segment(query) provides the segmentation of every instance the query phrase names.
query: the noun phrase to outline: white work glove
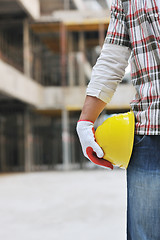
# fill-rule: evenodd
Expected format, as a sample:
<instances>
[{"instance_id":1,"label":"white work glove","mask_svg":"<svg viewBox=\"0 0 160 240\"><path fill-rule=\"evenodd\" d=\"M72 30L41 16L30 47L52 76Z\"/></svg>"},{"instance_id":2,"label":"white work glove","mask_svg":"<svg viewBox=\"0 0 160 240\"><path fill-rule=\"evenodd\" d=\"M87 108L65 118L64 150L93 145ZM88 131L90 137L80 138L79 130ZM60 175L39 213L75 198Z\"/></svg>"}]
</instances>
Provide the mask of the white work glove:
<instances>
[{"instance_id":1,"label":"white work glove","mask_svg":"<svg viewBox=\"0 0 160 240\"><path fill-rule=\"evenodd\" d=\"M96 142L94 133L95 133L94 127L94 123L90 121L86 120L79 120L77 124L77 128L76 128L79 138L82 148L84 156L94 163L100 166L104 167L108 169L113 169L113 165L109 162L103 159L104 154L102 149L101 148Z\"/></svg>"}]
</instances>

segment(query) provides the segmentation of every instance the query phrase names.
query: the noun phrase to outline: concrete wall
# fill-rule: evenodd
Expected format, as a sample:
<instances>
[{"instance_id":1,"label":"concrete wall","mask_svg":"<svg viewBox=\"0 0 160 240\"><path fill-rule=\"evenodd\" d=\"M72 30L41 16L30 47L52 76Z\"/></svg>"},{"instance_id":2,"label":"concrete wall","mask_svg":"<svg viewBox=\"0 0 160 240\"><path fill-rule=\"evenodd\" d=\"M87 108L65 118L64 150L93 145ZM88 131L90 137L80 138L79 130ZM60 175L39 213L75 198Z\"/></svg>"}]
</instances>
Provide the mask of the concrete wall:
<instances>
[{"instance_id":1,"label":"concrete wall","mask_svg":"<svg viewBox=\"0 0 160 240\"><path fill-rule=\"evenodd\" d=\"M46 109L58 109L79 110L82 108L85 98L86 87L81 87L77 86L73 87L44 87L37 83L6 63L0 60L0 91L8 96L18 99L24 102L34 106L39 109L45 110ZM129 103L133 98L135 94L135 90L132 85L128 85L120 84L117 89L111 101L107 106L107 108L112 109L119 109L130 108Z\"/></svg>"},{"instance_id":2,"label":"concrete wall","mask_svg":"<svg viewBox=\"0 0 160 240\"><path fill-rule=\"evenodd\" d=\"M46 87L44 90L44 101L40 108L44 109L65 108L69 110L79 110L82 108L85 98L86 87L67 87L63 88L59 87ZM108 109L125 109L130 108L130 102L133 98L135 94L135 90L133 86L130 84L128 85L120 84L117 89L111 101L107 106Z\"/></svg>"},{"instance_id":3,"label":"concrete wall","mask_svg":"<svg viewBox=\"0 0 160 240\"><path fill-rule=\"evenodd\" d=\"M27 12L32 18L36 19L40 17L40 5L39 0L18 0L18 1L21 5Z\"/></svg>"},{"instance_id":4,"label":"concrete wall","mask_svg":"<svg viewBox=\"0 0 160 240\"><path fill-rule=\"evenodd\" d=\"M43 91L44 91L43 87L32 80L28 78L23 74L17 70L1 60L0 61L0 91L8 96L18 99L24 102L34 106L36 107L42 104L44 100L43 95Z\"/></svg>"},{"instance_id":5,"label":"concrete wall","mask_svg":"<svg viewBox=\"0 0 160 240\"><path fill-rule=\"evenodd\" d=\"M85 98L85 87L46 87L44 90L44 100L43 105L39 108L46 109L55 109L53 108L61 109L66 108L78 110L81 109L82 106Z\"/></svg>"},{"instance_id":6,"label":"concrete wall","mask_svg":"<svg viewBox=\"0 0 160 240\"><path fill-rule=\"evenodd\" d=\"M107 106L108 109L125 109L130 108L130 103L134 97L136 92L136 91L132 84L119 84L115 93L109 104Z\"/></svg>"}]
</instances>

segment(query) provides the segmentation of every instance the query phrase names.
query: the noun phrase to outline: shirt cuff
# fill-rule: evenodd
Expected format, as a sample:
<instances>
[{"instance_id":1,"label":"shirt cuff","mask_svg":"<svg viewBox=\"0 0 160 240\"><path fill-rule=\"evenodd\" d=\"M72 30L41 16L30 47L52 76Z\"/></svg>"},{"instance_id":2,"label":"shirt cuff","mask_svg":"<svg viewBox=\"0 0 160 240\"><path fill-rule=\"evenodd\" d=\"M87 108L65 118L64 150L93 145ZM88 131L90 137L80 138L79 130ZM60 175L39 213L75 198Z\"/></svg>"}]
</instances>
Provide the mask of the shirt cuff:
<instances>
[{"instance_id":1,"label":"shirt cuff","mask_svg":"<svg viewBox=\"0 0 160 240\"><path fill-rule=\"evenodd\" d=\"M94 96L98 98L107 103L110 101L116 89L118 84L122 79L125 73L125 69L128 65L128 61L131 51L128 47L116 45L112 44L104 43L101 53L95 65L92 70L92 76L87 88L86 94L90 96Z\"/></svg>"}]
</instances>

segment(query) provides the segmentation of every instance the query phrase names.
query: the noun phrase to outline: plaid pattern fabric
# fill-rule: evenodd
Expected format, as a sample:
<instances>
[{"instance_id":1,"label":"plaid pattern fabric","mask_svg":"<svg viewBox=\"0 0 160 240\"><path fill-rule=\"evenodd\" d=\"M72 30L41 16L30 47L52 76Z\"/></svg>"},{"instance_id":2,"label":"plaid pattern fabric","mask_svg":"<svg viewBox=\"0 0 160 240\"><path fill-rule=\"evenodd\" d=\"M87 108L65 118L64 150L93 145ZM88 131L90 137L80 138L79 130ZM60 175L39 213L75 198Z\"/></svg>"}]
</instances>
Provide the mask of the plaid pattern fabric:
<instances>
[{"instance_id":1,"label":"plaid pattern fabric","mask_svg":"<svg viewBox=\"0 0 160 240\"><path fill-rule=\"evenodd\" d=\"M113 0L111 10L111 18L105 42L112 44L116 44L129 47L132 50L130 59L132 76L132 82L136 89L136 94L135 99L131 102L131 106L135 114L136 120L136 134L155 135L160 135L160 13L157 5L156 0Z\"/></svg>"}]
</instances>

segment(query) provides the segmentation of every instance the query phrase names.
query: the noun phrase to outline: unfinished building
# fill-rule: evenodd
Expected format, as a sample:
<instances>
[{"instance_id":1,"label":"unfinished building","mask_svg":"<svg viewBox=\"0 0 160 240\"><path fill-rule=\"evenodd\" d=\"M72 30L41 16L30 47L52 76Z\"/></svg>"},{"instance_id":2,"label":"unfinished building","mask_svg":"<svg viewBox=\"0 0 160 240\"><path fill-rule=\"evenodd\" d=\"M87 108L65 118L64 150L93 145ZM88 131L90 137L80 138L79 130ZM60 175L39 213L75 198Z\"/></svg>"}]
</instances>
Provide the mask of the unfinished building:
<instances>
[{"instance_id":1,"label":"unfinished building","mask_svg":"<svg viewBox=\"0 0 160 240\"><path fill-rule=\"evenodd\" d=\"M82 154L75 130L76 123L78 119L84 100L86 87L90 79L91 74L91 70L100 52L108 27L110 16L110 1L103 0L0 0L0 72L1 76L0 81L0 171L29 171L55 169L70 169L76 167L83 168L86 162ZM129 82L124 80L120 85L110 104L107 107L109 112L127 111L130 108L129 103L134 92Z\"/></svg>"}]
</instances>

